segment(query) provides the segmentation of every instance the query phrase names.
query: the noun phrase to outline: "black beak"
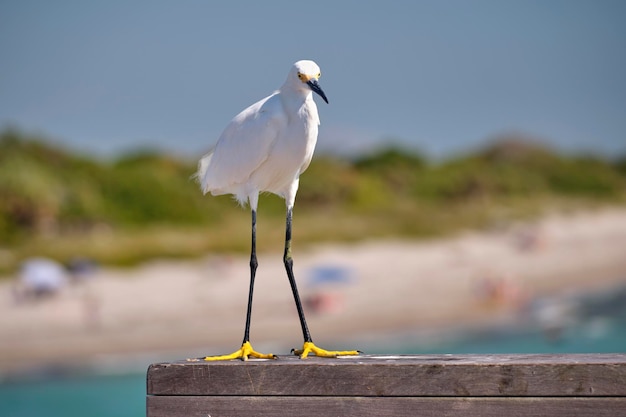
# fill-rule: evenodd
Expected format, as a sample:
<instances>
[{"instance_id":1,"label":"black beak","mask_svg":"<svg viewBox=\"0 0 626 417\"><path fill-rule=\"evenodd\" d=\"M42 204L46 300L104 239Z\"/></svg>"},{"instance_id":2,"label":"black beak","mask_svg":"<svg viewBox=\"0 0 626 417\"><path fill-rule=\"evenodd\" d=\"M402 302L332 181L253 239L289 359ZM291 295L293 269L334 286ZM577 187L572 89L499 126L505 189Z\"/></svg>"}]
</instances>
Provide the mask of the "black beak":
<instances>
[{"instance_id":1,"label":"black beak","mask_svg":"<svg viewBox=\"0 0 626 417\"><path fill-rule=\"evenodd\" d=\"M314 92L321 96L323 100L328 104L328 100L324 92L321 88L318 82L315 78L311 78L307 83L307 84L311 89Z\"/></svg>"}]
</instances>

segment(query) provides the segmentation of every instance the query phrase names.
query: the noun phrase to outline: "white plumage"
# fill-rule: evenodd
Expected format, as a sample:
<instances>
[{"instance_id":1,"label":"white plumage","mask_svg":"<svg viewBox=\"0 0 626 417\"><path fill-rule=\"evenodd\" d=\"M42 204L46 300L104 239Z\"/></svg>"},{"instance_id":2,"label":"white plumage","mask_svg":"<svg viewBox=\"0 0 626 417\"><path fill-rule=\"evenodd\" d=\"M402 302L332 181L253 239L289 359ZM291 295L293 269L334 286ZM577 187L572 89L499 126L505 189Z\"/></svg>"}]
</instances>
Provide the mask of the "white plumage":
<instances>
[{"instance_id":1,"label":"white plumage","mask_svg":"<svg viewBox=\"0 0 626 417\"><path fill-rule=\"evenodd\" d=\"M256 254L256 211L260 192L271 192L284 198L287 206L284 263L301 324L304 341L303 348L293 351L304 359L310 354L329 357L358 354L358 351L327 351L314 345L306 322L293 271L293 259L291 253L292 210L299 183L299 177L307 168L312 158L318 135L319 118L316 105L312 97L312 92L318 93L328 104L326 96L317 81L320 76L320 69L313 61L303 60L294 64L281 88L277 91L247 108L233 118L221 135L214 149L200 160L197 175L204 193L209 192L214 195L233 194L241 205L249 203L252 213L252 231L250 265L250 286L243 342L241 348L231 354L205 357L204 360L228 360L238 358L246 360L249 356L267 359L276 357L271 354L262 354L254 351L250 342L250 326L255 275L258 264Z\"/></svg>"},{"instance_id":2,"label":"white plumage","mask_svg":"<svg viewBox=\"0 0 626 417\"><path fill-rule=\"evenodd\" d=\"M210 193L214 195L233 194L240 204L250 203L251 209L256 210L259 192L270 192L285 198L288 207L293 207L300 174L305 171L311 160L317 140L319 120L317 108L312 96L313 91L321 95L323 99L327 100L317 81L320 75L320 69L313 61L303 60L295 63L282 87L269 96L250 106L233 118L221 135L215 147L201 159L197 175L204 193Z\"/></svg>"}]
</instances>

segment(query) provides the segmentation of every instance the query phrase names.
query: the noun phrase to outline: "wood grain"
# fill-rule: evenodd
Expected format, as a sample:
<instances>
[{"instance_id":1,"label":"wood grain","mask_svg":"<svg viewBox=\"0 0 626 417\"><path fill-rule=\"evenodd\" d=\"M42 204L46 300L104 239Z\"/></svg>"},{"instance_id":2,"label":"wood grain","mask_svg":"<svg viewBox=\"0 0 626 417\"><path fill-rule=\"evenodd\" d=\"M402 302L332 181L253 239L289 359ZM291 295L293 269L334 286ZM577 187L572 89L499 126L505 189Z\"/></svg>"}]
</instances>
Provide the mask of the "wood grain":
<instances>
[{"instance_id":1,"label":"wood grain","mask_svg":"<svg viewBox=\"0 0 626 417\"><path fill-rule=\"evenodd\" d=\"M626 354L586 355L405 355L395 356L373 355L336 359L310 358L302 361L292 356L273 361L181 362L155 364L149 367L147 379L149 395L184 396L274 396L441 397L599 397L603 396L626 397Z\"/></svg>"},{"instance_id":2,"label":"wood grain","mask_svg":"<svg viewBox=\"0 0 626 417\"><path fill-rule=\"evenodd\" d=\"M221 417L280 416L317 417L321 416L362 417L410 417L421 416L444 417L468 417L472 416L495 417L537 416L568 417L617 417L626 416L626 398L519 398L488 398L420 397L416 398L408 397L273 397L239 397L225 396L209 397L201 396L179 397L164 397L154 396L148 397L147 412L148 417Z\"/></svg>"}]
</instances>

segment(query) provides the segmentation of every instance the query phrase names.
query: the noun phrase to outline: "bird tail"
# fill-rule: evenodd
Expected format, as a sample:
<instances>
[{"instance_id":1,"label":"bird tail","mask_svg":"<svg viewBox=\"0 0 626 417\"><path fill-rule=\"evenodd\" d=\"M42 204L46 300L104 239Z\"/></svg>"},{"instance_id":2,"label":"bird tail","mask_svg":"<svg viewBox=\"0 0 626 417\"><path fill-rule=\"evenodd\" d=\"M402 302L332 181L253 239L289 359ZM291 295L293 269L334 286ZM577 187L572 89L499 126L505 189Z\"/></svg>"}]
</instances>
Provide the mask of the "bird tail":
<instances>
[{"instance_id":1,"label":"bird tail","mask_svg":"<svg viewBox=\"0 0 626 417\"><path fill-rule=\"evenodd\" d=\"M213 150L203 156L200 160L198 164L198 169L196 173L191 177L197 180L200 184L201 189L204 194L210 191L208 182L206 174L212 158L213 154Z\"/></svg>"}]
</instances>

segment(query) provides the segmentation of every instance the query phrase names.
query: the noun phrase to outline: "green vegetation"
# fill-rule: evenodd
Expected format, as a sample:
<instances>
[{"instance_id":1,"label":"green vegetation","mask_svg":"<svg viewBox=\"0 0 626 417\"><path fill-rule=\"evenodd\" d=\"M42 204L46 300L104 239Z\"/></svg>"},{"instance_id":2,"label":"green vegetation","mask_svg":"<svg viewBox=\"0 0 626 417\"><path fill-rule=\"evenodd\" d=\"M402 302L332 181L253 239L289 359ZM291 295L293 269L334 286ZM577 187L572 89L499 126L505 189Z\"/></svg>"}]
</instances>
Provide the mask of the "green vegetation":
<instances>
[{"instance_id":1,"label":"green vegetation","mask_svg":"<svg viewBox=\"0 0 626 417\"><path fill-rule=\"evenodd\" d=\"M27 256L49 256L65 261L76 256L87 256L107 264L130 264L155 256L180 257L196 256L211 251L248 251L249 214L227 196L215 197L203 196L192 177L196 163L149 151L126 155L113 161L103 161L69 152L38 138L28 137L12 129L0 133L0 270L8 271ZM395 148L389 148L349 161L330 156L317 156L301 180L294 217L298 244L331 240L351 241L366 238L397 236L409 237L438 235L465 228L487 227L511 220L538 214L548 209L566 209L607 204L623 204L626 200L626 159L611 162L591 157L566 157L525 141L509 139L500 141L478 152L437 163L430 162L423 156ZM264 250L282 250L284 205L278 197L268 195L261 198L259 212L259 249Z\"/></svg>"}]
</instances>

